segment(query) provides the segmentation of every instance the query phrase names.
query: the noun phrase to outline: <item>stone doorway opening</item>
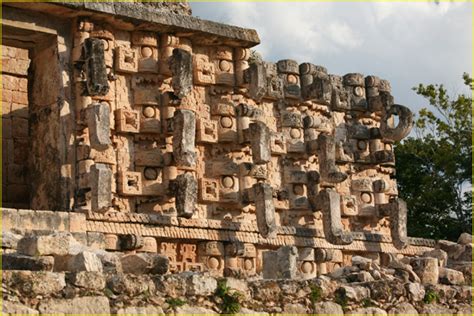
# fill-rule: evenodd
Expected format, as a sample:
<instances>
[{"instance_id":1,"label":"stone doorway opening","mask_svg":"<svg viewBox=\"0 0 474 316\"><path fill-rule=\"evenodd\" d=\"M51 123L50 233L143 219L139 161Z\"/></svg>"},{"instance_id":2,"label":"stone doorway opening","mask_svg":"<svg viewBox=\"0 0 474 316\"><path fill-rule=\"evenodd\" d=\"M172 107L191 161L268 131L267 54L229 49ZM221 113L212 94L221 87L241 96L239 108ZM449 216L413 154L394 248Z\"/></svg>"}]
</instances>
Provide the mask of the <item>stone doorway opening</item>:
<instances>
[{"instance_id":1,"label":"stone doorway opening","mask_svg":"<svg viewBox=\"0 0 474 316\"><path fill-rule=\"evenodd\" d=\"M2 207L37 209L54 209L54 205L58 199L57 184L50 185L59 181L59 174L57 168L59 156L53 150L49 150L49 143L57 142L56 134L58 123L58 105L60 74L58 70L57 45L57 36L36 31L17 28L4 24L2 28L2 142Z\"/></svg>"},{"instance_id":2,"label":"stone doorway opening","mask_svg":"<svg viewBox=\"0 0 474 316\"><path fill-rule=\"evenodd\" d=\"M2 205L6 207L25 208L29 208L30 194L30 179L28 157L29 147L30 143L29 139L28 76L28 71L31 61L29 55L29 49L7 45L4 42L1 47L2 51L2 70L1 74L2 78Z\"/></svg>"}]
</instances>

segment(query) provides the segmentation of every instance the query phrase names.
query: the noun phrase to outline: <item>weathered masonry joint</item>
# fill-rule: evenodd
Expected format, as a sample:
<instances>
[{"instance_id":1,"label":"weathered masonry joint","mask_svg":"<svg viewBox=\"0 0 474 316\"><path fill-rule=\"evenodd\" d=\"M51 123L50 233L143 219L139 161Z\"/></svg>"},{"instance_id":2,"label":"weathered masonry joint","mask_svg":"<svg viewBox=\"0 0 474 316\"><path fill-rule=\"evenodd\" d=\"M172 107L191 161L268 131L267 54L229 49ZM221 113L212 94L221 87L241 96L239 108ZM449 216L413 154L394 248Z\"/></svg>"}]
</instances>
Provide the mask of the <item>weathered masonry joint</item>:
<instances>
[{"instance_id":1,"label":"weathered masonry joint","mask_svg":"<svg viewBox=\"0 0 474 316\"><path fill-rule=\"evenodd\" d=\"M3 91L3 176L2 180L4 229L20 232L54 230L71 232L85 244L110 251L158 253L169 259L169 272L208 271L216 275L253 276L265 270L265 258L290 258L297 268L282 275L311 278L350 264L354 255L366 255L381 263L388 263L396 257L413 256L432 250L435 241L408 237L406 229L407 206L398 196L395 174L393 143L407 136L412 126L412 114L407 107L395 103L388 80L352 73L342 76L331 74L322 66L285 59L274 63L256 59L250 49L260 42L256 31L202 20L191 16L178 4L167 9L144 4L67 2L54 3L3 4Z\"/></svg>"}]
</instances>

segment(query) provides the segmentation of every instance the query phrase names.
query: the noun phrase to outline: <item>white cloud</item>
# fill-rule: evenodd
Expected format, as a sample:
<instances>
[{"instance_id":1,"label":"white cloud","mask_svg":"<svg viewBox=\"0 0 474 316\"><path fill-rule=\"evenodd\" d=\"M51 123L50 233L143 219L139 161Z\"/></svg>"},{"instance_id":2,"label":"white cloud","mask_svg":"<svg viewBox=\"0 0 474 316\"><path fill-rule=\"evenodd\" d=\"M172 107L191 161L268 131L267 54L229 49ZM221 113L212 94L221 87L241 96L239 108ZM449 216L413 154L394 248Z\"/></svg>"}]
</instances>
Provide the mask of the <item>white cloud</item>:
<instances>
[{"instance_id":1,"label":"white cloud","mask_svg":"<svg viewBox=\"0 0 474 316\"><path fill-rule=\"evenodd\" d=\"M265 3L231 2L229 3L192 3L194 14L210 20L256 29L260 36L262 43L255 48L261 52L265 59L273 61L289 58L296 59L299 63L307 61L326 66L331 73L344 74L350 72L358 72L378 75L391 81L396 100L416 109L426 105L423 99L415 95L410 88L420 83L443 83L455 93L464 91L461 76L464 71L470 72L472 68L472 22L470 2L442 2L437 5L432 2L420 3L394 3L390 2L370 3L297 3L293 2L281 3Z\"/></svg>"}]
</instances>

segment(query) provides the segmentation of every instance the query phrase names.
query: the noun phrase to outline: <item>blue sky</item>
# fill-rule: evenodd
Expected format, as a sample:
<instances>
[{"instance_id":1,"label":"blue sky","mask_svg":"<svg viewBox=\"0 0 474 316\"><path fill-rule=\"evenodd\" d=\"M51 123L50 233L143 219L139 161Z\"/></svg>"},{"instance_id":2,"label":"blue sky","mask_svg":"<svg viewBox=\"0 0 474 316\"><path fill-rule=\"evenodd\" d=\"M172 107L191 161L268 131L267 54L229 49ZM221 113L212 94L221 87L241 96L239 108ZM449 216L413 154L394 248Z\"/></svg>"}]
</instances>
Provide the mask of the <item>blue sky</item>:
<instances>
[{"instance_id":1,"label":"blue sky","mask_svg":"<svg viewBox=\"0 0 474 316\"><path fill-rule=\"evenodd\" d=\"M472 72L472 27L471 2L414 3L367 2L359 3L346 3L324 2L305 3L291 2L281 3L255 2L242 2L210 3L192 2L193 15L204 19L256 29L262 41L255 49L261 53L265 60L272 61L289 58L302 62L310 62L327 67L330 73L342 75L352 72L358 72L368 75L373 74L390 81L396 102L408 106L415 111L427 105L424 99L416 95L411 89L419 83L443 83L452 94L469 91L463 85L462 72Z\"/></svg>"}]
</instances>

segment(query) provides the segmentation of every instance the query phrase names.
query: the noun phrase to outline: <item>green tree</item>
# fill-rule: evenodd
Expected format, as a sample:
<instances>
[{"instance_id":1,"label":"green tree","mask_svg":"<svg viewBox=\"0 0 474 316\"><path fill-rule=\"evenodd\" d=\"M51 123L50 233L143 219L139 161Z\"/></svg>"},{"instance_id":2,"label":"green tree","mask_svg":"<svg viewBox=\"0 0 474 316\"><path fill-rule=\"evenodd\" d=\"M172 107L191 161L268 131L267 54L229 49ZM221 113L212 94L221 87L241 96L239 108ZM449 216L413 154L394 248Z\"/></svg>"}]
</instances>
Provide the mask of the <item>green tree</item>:
<instances>
[{"instance_id":1,"label":"green tree","mask_svg":"<svg viewBox=\"0 0 474 316\"><path fill-rule=\"evenodd\" d=\"M398 186L401 198L406 200L408 208L408 232L410 236L455 240L463 232L471 233L472 224L472 95L459 94L456 98L451 98L443 85L426 85L421 84L413 89L417 94L427 99L434 112L424 108L419 111L415 124L414 135L397 144L395 148ZM473 81L466 72L463 77L465 83L472 91Z\"/></svg>"}]
</instances>

